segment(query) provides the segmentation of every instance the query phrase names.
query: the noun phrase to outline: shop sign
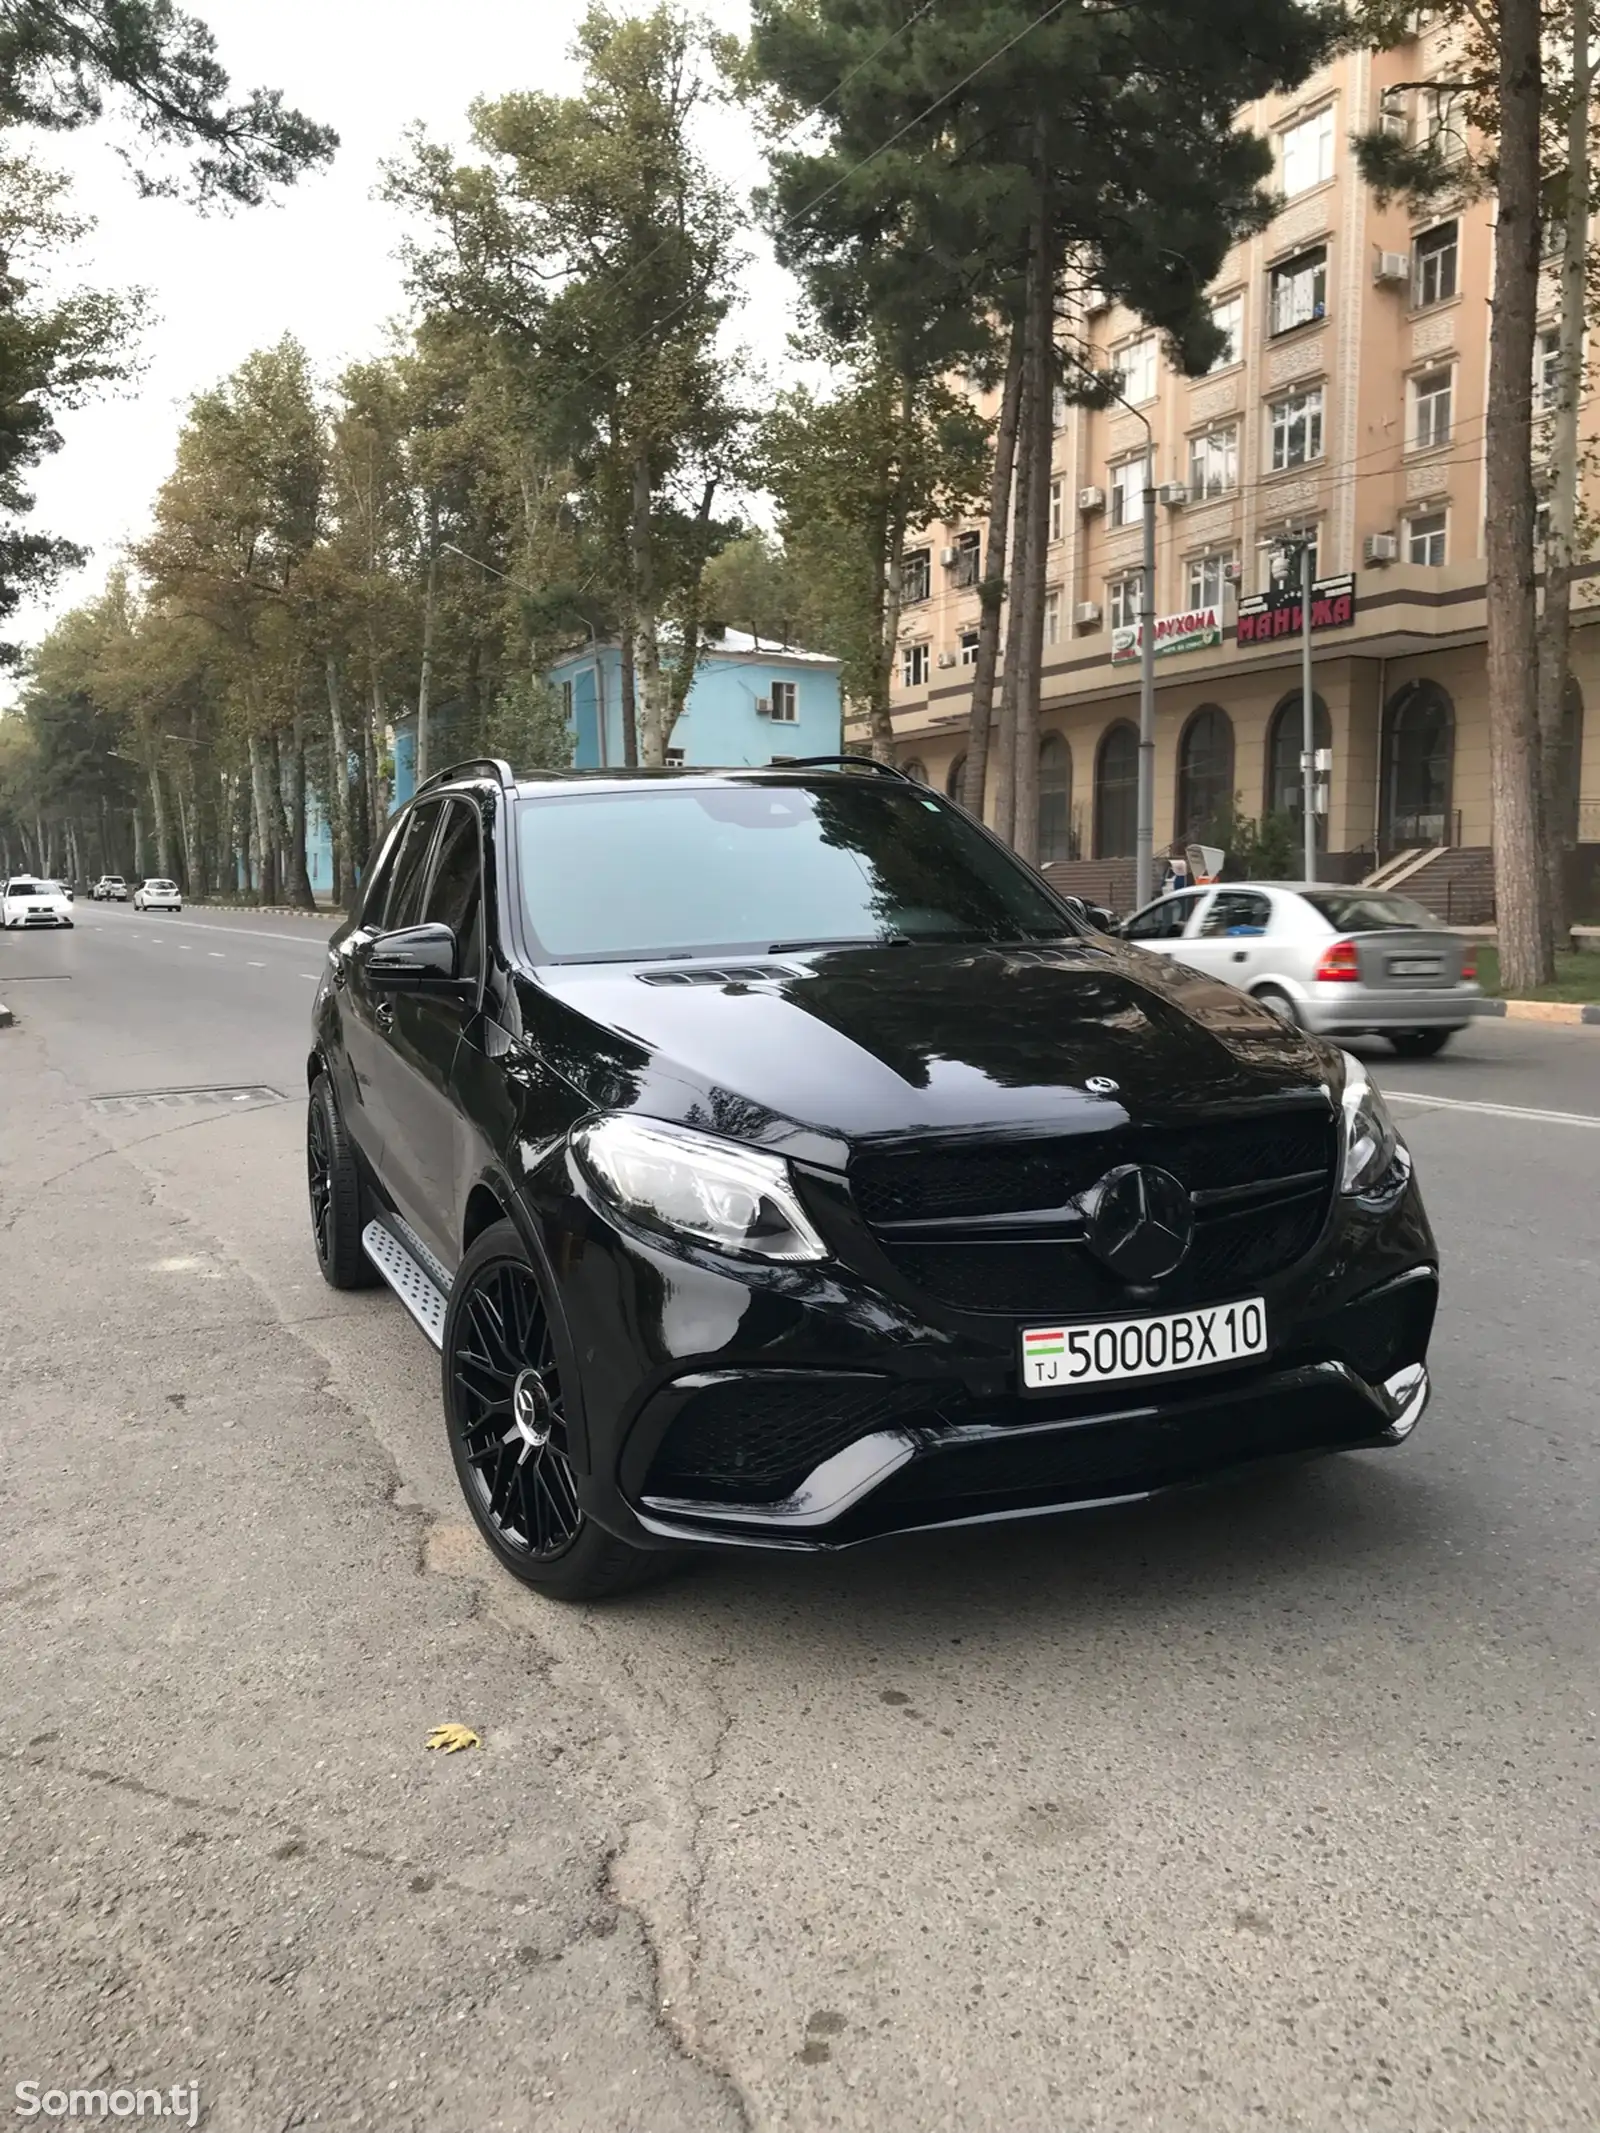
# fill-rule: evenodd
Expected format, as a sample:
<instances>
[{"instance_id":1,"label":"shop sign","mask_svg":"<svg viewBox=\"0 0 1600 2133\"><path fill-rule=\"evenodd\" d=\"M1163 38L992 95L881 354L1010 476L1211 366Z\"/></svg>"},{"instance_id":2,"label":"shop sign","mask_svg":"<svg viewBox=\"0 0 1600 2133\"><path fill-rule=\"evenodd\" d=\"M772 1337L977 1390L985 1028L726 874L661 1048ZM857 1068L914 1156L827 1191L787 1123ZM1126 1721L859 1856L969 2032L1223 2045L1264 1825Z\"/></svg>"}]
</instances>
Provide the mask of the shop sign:
<instances>
[{"instance_id":1,"label":"shop sign","mask_svg":"<svg viewBox=\"0 0 1600 2133\"><path fill-rule=\"evenodd\" d=\"M1239 601L1236 637L1239 644L1257 644L1288 637L1296 637L1302 634L1302 600L1299 585L1279 584L1266 593L1246 597ZM1348 575L1314 582L1312 589L1311 625L1312 633L1349 625L1355 620L1355 578Z\"/></svg>"},{"instance_id":2,"label":"shop sign","mask_svg":"<svg viewBox=\"0 0 1600 2133\"><path fill-rule=\"evenodd\" d=\"M1154 657L1158 657L1216 646L1222 642L1221 610L1215 605L1194 608L1155 619ZM1141 647L1141 627L1137 624L1113 629L1111 657L1113 663L1125 663L1139 659Z\"/></svg>"}]
</instances>

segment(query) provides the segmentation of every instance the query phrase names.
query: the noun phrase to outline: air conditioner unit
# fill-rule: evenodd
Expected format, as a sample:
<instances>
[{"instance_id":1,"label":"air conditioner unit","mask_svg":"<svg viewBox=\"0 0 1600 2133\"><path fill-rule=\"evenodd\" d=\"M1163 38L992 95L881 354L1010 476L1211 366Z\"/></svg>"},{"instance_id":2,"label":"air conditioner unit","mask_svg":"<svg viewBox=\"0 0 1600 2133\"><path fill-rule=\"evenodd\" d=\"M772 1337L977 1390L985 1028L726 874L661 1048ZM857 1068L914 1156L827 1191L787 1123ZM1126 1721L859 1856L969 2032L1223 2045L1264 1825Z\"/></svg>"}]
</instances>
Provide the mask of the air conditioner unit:
<instances>
[{"instance_id":1,"label":"air conditioner unit","mask_svg":"<svg viewBox=\"0 0 1600 2133\"><path fill-rule=\"evenodd\" d=\"M1156 493L1158 501L1169 508L1180 507L1188 502L1188 490L1186 484L1179 482L1169 482L1158 486Z\"/></svg>"},{"instance_id":2,"label":"air conditioner unit","mask_svg":"<svg viewBox=\"0 0 1600 2133\"><path fill-rule=\"evenodd\" d=\"M1109 308L1111 300L1107 292L1098 286L1090 285L1083 290L1081 299L1083 308L1086 314L1093 315Z\"/></svg>"},{"instance_id":3,"label":"air conditioner unit","mask_svg":"<svg viewBox=\"0 0 1600 2133\"><path fill-rule=\"evenodd\" d=\"M955 653L948 651L941 651L937 656L937 664L939 668L952 668L956 663Z\"/></svg>"},{"instance_id":4,"label":"air conditioner unit","mask_svg":"<svg viewBox=\"0 0 1600 2133\"><path fill-rule=\"evenodd\" d=\"M1244 574L1242 564L1235 560L1224 563L1221 574L1225 582L1235 585L1242 583Z\"/></svg>"},{"instance_id":5,"label":"air conditioner unit","mask_svg":"<svg viewBox=\"0 0 1600 2133\"><path fill-rule=\"evenodd\" d=\"M773 702L771 696L756 698L756 711L758 715L768 717L772 716Z\"/></svg>"},{"instance_id":6,"label":"air conditioner unit","mask_svg":"<svg viewBox=\"0 0 1600 2133\"><path fill-rule=\"evenodd\" d=\"M955 546L947 546L941 550L940 560L942 567L951 568L957 563L959 551Z\"/></svg>"},{"instance_id":7,"label":"air conditioner unit","mask_svg":"<svg viewBox=\"0 0 1600 2133\"><path fill-rule=\"evenodd\" d=\"M1073 616L1075 626L1079 628L1091 628L1100 625L1103 611L1098 603L1091 601L1084 601L1075 606Z\"/></svg>"},{"instance_id":8,"label":"air conditioner unit","mask_svg":"<svg viewBox=\"0 0 1600 2133\"><path fill-rule=\"evenodd\" d=\"M1385 138L1406 140L1409 130L1405 107L1391 100L1403 94L1400 90L1385 91L1380 101L1378 128Z\"/></svg>"},{"instance_id":9,"label":"air conditioner unit","mask_svg":"<svg viewBox=\"0 0 1600 2133\"><path fill-rule=\"evenodd\" d=\"M1399 541L1397 536L1391 533L1379 533L1366 536L1363 543L1363 562L1370 565L1395 563L1399 555Z\"/></svg>"},{"instance_id":10,"label":"air conditioner unit","mask_svg":"<svg viewBox=\"0 0 1600 2133\"><path fill-rule=\"evenodd\" d=\"M1402 285L1408 282L1410 273L1409 254L1402 252L1380 251L1374 267L1374 282L1379 285Z\"/></svg>"},{"instance_id":11,"label":"air conditioner unit","mask_svg":"<svg viewBox=\"0 0 1600 2133\"><path fill-rule=\"evenodd\" d=\"M1078 507L1081 512L1086 514L1100 511L1104 508L1106 499L1104 490L1097 486L1090 486L1081 489L1078 494Z\"/></svg>"}]
</instances>

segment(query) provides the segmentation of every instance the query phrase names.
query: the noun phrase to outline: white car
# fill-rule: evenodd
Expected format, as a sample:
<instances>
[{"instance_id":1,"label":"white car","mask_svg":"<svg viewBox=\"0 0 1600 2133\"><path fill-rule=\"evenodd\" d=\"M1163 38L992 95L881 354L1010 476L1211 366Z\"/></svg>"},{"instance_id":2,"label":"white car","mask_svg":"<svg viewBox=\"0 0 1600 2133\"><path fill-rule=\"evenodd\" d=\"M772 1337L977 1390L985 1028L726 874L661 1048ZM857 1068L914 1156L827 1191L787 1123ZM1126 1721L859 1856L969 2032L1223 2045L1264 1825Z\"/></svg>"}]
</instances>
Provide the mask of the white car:
<instances>
[{"instance_id":1,"label":"white car","mask_svg":"<svg viewBox=\"0 0 1600 2133\"><path fill-rule=\"evenodd\" d=\"M58 882L34 876L20 876L8 878L0 895L0 921L6 929L42 927L72 927L74 923L71 903Z\"/></svg>"},{"instance_id":2,"label":"white car","mask_svg":"<svg viewBox=\"0 0 1600 2133\"><path fill-rule=\"evenodd\" d=\"M176 912L182 909L181 893L177 885L169 880L157 878L144 881L134 894L133 903L135 911L167 910Z\"/></svg>"},{"instance_id":3,"label":"white car","mask_svg":"<svg viewBox=\"0 0 1600 2133\"><path fill-rule=\"evenodd\" d=\"M1472 941L1444 927L1428 909L1401 895L1354 885L1248 882L1176 891L1125 920L1120 933L1141 948L1165 954L1245 990L1287 1022L1333 1038L1375 1033L1385 1036L1402 1057L1432 1056L1473 1018L1480 996Z\"/></svg>"}]
</instances>

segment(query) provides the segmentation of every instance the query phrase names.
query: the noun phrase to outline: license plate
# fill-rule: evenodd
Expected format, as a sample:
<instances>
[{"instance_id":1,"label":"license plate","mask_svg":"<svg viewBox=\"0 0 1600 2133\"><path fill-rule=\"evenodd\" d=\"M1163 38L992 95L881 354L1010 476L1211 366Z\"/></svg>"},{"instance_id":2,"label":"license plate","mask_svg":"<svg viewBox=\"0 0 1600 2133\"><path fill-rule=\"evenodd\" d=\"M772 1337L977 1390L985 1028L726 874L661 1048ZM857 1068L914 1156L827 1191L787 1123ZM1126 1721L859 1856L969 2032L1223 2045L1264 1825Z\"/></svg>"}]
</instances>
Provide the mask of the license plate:
<instances>
[{"instance_id":1,"label":"license plate","mask_svg":"<svg viewBox=\"0 0 1600 2133\"><path fill-rule=\"evenodd\" d=\"M1441 970L1441 958L1413 958L1391 958L1388 964L1390 975L1398 977L1437 977Z\"/></svg>"},{"instance_id":2,"label":"license plate","mask_svg":"<svg viewBox=\"0 0 1600 2133\"><path fill-rule=\"evenodd\" d=\"M1268 1344L1263 1299L1255 1298L1220 1306L1143 1318L1023 1330L1021 1338L1022 1385L1024 1390L1058 1390L1104 1382L1162 1375L1264 1353Z\"/></svg>"}]
</instances>

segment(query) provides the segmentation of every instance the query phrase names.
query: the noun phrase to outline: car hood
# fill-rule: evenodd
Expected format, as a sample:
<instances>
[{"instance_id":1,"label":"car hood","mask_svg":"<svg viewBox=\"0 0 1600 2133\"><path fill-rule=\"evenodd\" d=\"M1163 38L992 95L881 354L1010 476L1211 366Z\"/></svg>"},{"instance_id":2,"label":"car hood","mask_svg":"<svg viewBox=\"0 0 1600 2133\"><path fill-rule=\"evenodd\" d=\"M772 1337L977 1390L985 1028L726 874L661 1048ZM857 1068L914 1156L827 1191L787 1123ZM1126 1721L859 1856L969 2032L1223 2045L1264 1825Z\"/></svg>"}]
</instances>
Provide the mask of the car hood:
<instances>
[{"instance_id":1,"label":"car hood","mask_svg":"<svg viewBox=\"0 0 1600 2133\"><path fill-rule=\"evenodd\" d=\"M921 946L849 949L728 965L772 975L721 977L699 966L548 966L539 973L550 1061L598 1107L669 1113L745 1138L788 1142L796 1130L837 1143L908 1134L1106 1129L1126 1116L1156 1123L1325 1095L1338 1074L1338 1054L1286 1027L1246 995L1190 969L1118 944L1086 943L1028 949ZM1089 1077L1108 1078L1115 1091L1092 1092Z\"/></svg>"}]
</instances>

